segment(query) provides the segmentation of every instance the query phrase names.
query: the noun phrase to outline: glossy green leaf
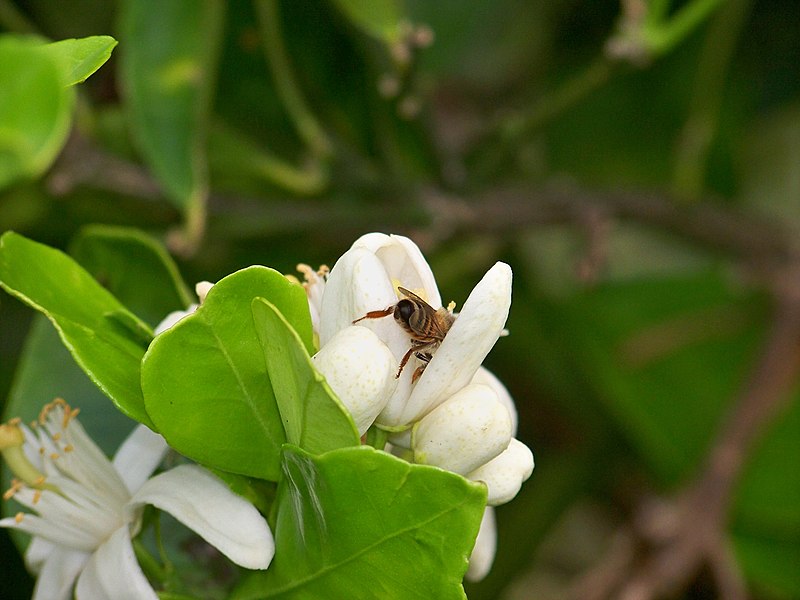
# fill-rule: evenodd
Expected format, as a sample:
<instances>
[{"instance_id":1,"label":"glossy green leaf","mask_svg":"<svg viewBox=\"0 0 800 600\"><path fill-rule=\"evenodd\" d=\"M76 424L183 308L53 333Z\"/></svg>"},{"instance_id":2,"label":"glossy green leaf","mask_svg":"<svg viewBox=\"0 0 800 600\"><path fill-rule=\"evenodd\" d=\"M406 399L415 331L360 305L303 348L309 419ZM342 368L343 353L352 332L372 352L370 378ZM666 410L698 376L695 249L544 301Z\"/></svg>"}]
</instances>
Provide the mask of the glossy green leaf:
<instances>
[{"instance_id":1,"label":"glossy green leaf","mask_svg":"<svg viewBox=\"0 0 800 600\"><path fill-rule=\"evenodd\" d=\"M32 241L12 232L7 232L0 239L0 286L13 295L49 318L78 364L123 413L145 424L153 425L145 412L140 383L140 362L144 352L140 332L149 332L149 327L128 311L109 291L104 288L70 257L57 250Z\"/></svg>"},{"instance_id":2,"label":"glossy green leaf","mask_svg":"<svg viewBox=\"0 0 800 600\"><path fill-rule=\"evenodd\" d=\"M133 134L146 161L164 188L170 200L179 208L186 209L204 204L207 191L207 168L205 150L205 132L216 72L216 63L222 28L224 4L213 0L178 0L166 3L155 0L126 0L121 6L120 35L124 48L120 61L120 83L125 97Z\"/></svg>"},{"instance_id":3,"label":"glossy green leaf","mask_svg":"<svg viewBox=\"0 0 800 600\"><path fill-rule=\"evenodd\" d=\"M75 90L65 86L59 62L47 53L41 51L42 43L40 38L2 35L0 39L0 189L18 179L38 176L48 168L64 144L69 132L72 111L75 100Z\"/></svg>"},{"instance_id":4,"label":"glossy green leaf","mask_svg":"<svg viewBox=\"0 0 800 600\"><path fill-rule=\"evenodd\" d=\"M334 0L334 4L338 7L340 11L350 19L353 24L361 29L366 33L388 43L396 42L399 38L401 33L401 24L405 19L404 8L401 0Z\"/></svg>"},{"instance_id":5,"label":"glossy green leaf","mask_svg":"<svg viewBox=\"0 0 800 600\"><path fill-rule=\"evenodd\" d=\"M101 225L92 225L82 229L70 245L70 252L78 262L117 297L123 300L128 308L154 327L169 313L176 310L184 310L188 305L196 300L184 283L174 262L162 245L151 237L136 229Z\"/></svg>"},{"instance_id":6,"label":"glossy green leaf","mask_svg":"<svg viewBox=\"0 0 800 600\"><path fill-rule=\"evenodd\" d=\"M343 447L360 444L360 438L353 420L320 373L313 366L308 350L283 316L274 305L262 298L257 298L252 305L253 315L268 371L288 442L316 454Z\"/></svg>"},{"instance_id":7,"label":"glossy green leaf","mask_svg":"<svg viewBox=\"0 0 800 600\"><path fill-rule=\"evenodd\" d=\"M110 58L112 51L117 44L116 40L109 36L92 36L87 38L77 39L68 39L44 45L41 50L51 56L60 64L65 85L73 85L84 81L97 70Z\"/></svg>"},{"instance_id":8,"label":"glossy green leaf","mask_svg":"<svg viewBox=\"0 0 800 600\"><path fill-rule=\"evenodd\" d=\"M276 271L256 265L229 275L214 285L200 309L154 339L144 359L142 366L142 383L147 411L171 446L183 454L199 462L215 468L276 481L279 471L280 447L286 439L251 311L251 303L255 297L269 298L308 345L312 341L312 331L305 291Z\"/></svg>"},{"instance_id":9,"label":"glossy green leaf","mask_svg":"<svg viewBox=\"0 0 800 600\"><path fill-rule=\"evenodd\" d=\"M290 600L329 598L400 600L466 599L461 583L485 506L486 488L452 473L432 467L411 464L366 446L337 450L315 457L288 445L284 449L281 465L283 477L279 485L275 527L276 555L268 571L251 576L234 597L238 599L279 598Z\"/></svg>"},{"instance_id":10,"label":"glossy green leaf","mask_svg":"<svg viewBox=\"0 0 800 600\"><path fill-rule=\"evenodd\" d=\"M72 406L81 409L80 421L90 435L108 455L113 455L122 440L132 430L134 423L110 403L108 399L76 363L50 323L43 315L36 315L22 351L2 420L20 416L27 423L36 418L43 406L57 397L62 397Z\"/></svg>"}]
</instances>

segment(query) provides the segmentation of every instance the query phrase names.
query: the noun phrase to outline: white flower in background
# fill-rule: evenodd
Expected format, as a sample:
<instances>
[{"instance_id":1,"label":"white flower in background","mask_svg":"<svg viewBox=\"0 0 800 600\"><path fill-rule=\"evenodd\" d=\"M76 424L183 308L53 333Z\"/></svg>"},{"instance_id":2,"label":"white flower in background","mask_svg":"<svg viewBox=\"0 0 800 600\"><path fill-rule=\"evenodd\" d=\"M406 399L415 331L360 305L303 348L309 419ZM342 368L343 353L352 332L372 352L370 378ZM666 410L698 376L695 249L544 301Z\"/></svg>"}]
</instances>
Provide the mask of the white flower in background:
<instances>
[{"instance_id":1,"label":"white flower in background","mask_svg":"<svg viewBox=\"0 0 800 600\"><path fill-rule=\"evenodd\" d=\"M27 566L38 575L33 600L58 600L72 597L73 586L78 600L105 598L141 600L158 598L134 557L132 538L139 532L144 505L149 504L169 513L239 565L253 569L266 569L274 555L274 540L266 522L251 504L229 490L225 484L204 469L194 465L184 465L150 478L168 448L162 437L139 425L120 447L113 460L109 461L86 433L75 417L78 413L61 399L45 407L34 432L15 421L0 427L0 448L9 467L20 478L5 495L39 514L22 513L0 520L0 526L18 529L34 536L25 555Z\"/></svg>"}]
</instances>

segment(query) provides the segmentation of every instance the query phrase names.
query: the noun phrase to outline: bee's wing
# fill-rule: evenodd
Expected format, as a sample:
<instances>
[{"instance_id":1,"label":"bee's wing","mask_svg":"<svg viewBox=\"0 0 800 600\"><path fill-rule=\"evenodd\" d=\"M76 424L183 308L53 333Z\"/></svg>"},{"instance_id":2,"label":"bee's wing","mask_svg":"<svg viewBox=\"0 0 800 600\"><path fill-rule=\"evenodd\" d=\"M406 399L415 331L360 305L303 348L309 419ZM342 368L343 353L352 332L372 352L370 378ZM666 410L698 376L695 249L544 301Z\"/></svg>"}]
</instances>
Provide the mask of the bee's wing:
<instances>
[{"instance_id":1,"label":"bee's wing","mask_svg":"<svg viewBox=\"0 0 800 600\"><path fill-rule=\"evenodd\" d=\"M402 287L398 286L398 290L405 296L409 298L413 299L417 301L422 305L434 310L428 303L419 296L407 289Z\"/></svg>"}]
</instances>

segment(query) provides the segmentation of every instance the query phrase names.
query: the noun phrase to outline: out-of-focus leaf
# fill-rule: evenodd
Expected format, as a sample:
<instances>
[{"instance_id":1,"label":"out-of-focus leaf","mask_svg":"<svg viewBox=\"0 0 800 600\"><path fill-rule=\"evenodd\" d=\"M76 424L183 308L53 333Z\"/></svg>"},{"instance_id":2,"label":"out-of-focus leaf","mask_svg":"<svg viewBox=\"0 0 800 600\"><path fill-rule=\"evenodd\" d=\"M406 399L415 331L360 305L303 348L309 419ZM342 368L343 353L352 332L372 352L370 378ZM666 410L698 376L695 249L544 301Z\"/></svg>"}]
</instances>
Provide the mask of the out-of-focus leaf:
<instances>
[{"instance_id":1,"label":"out-of-focus leaf","mask_svg":"<svg viewBox=\"0 0 800 600\"><path fill-rule=\"evenodd\" d=\"M42 313L50 319L78 364L123 413L149 426L153 425L145 411L140 382L140 362L144 352L142 336L149 335L149 327L129 311L70 257L57 250L32 241L12 232L7 232L0 239L0 285L11 294Z\"/></svg>"},{"instance_id":2,"label":"out-of-focus leaf","mask_svg":"<svg viewBox=\"0 0 800 600\"><path fill-rule=\"evenodd\" d=\"M352 418L311 362L309 351L314 349L306 347L276 307L262 298L258 298L251 303L257 333L261 343L269 376L288 442L314 454L348 446L359 445L360 439Z\"/></svg>"},{"instance_id":3,"label":"out-of-focus leaf","mask_svg":"<svg viewBox=\"0 0 800 600\"><path fill-rule=\"evenodd\" d=\"M485 506L485 488L452 473L431 467L411 464L367 446L340 449L315 457L286 444L282 456L281 467L283 475L278 492L275 531L276 556L268 571L253 575L234 596L239 600L282 598L288 600L317 598L380 599L393 600L466 599L461 583Z\"/></svg>"},{"instance_id":4,"label":"out-of-focus leaf","mask_svg":"<svg viewBox=\"0 0 800 600\"><path fill-rule=\"evenodd\" d=\"M54 58L62 66L65 85L73 85L84 81L104 64L109 58L113 49L117 45L117 41L109 36L93 36L88 38L63 40L42 46L42 51Z\"/></svg>"},{"instance_id":5,"label":"out-of-focus leaf","mask_svg":"<svg viewBox=\"0 0 800 600\"><path fill-rule=\"evenodd\" d=\"M800 471L797 467L797 458L800 454L800 399L796 393L788 411L771 427L755 450L742 476L734 505L732 529L734 543L741 566L748 578L759 588L770 591L778 598L800 598L800 486Z\"/></svg>"},{"instance_id":6,"label":"out-of-focus leaf","mask_svg":"<svg viewBox=\"0 0 800 600\"><path fill-rule=\"evenodd\" d=\"M120 82L134 135L146 161L164 187L170 200L184 210L204 204L207 193L207 169L205 149L205 137L212 91L216 74L216 63L222 29L224 3L213 0L177 0L165 3L154 0L127 0L123 3L120 24L120 38L125 46L120 61Z\"/></svg>"},{"instance_id":7,"label":"out-of-focus leaf","mask_svg":"<svg viewBox=\"0 0 800 600\"><path fill-rule=\"evenodd\" d=\"M75 90L65 86L65 79L60 69L60 62L42 49L42 40L38 38L1 35L0 40L0 189L18 179L37 176L48 168L65 142L69 131L71 115L75 99Z\"/></svg>"},{"instance_id":8,"label":"out-of-focus leaf","mask_svg":"<svg viewBox=\"0 0 800 600\"><path fill-rule=\"evenodd\" d=\"M186 287L171 257L157 241L137 229L99 225L94 225L83 228L73 241L70 250L75 259L116 296L124 301L126 306L153 326L157 325L169 312L183 309L196 300Z\"/></svg>"},{"instance_id":9,"label":"out-of-focus leaf","mask_svg":"<svg viewBox=\"0 0 800 600\"><path fill-rule=\"evenodd\" d=\"M340 11L350 19L353 24L368 34L388 44L398 41L402 32L401 23L406 19L404 7L401 0L333 0L334 4L338 7Z\"/></svg>"},{"instance_id":10,"label":"out-of-focus leaf","mask_svg":"<svg viewBox=\"0 0 800 600\"><path fill-rule=\"evenodd\" d=\"M537 307L537 318L548 322L550 335L559 335L568 345L574 366L590 384L608 412L642 456L664 482L674 483L697 463L710 442L709 432L715 431L720 417L737 390L762 333L760 324L764 309L752 296L732 291L726 281L713 271L699 275L613 283L575 294L562 304Z\"/></svg>"},{"instance_id":11,"label":"out-of-focus leaf","mask_svg":"<svg viewBox=\"0 0 800 600\"><path fill-rule=\"evenodd\" d=\"M279 473L280 449L286 438L251 311L251 303L256 296L266 298L279 309L308 347L312 344L312 329L305 291L276 271L255 265L222 278L212 289L201 307L194 313L155 338L144 358L142 366L142 384L147 411L171 446L183 454L199 462L215 468L275 481Z\"/></svg>"}]
</instances>

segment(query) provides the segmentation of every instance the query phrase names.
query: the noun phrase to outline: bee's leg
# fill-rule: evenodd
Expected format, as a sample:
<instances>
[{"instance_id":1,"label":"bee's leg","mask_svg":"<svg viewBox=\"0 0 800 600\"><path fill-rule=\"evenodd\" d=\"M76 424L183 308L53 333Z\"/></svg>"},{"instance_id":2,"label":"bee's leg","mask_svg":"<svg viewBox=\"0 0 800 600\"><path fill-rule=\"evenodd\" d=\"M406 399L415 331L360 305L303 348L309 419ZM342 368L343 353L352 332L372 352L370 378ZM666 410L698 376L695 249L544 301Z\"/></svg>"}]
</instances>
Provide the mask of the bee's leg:
<instances>
[{"instance_id":1,"label":"bee's leg","mask_svg":"<svg viewBox=\"0 0 800 600\"><path fill-rule=\"evenodd\" d=\"M405 354L402 359L400 363L399 368L395 377L399 378L405 366L413 353L414 353L416 349L413 345Z\"/></svg>"},{"instance_id":2,"label":"bee's leg","mask_svg":"<svg viewBox=\"0 0 800 600\"><path fill-rule=\"evenodd\" d=\"M417 368L414 372L412 376L412 384L416 382L422 374L427 366L427 362L425 362Z\"/></svg>"},{"instance_id":3,"label":"bee's leg","mask_svg":"<svg viewBox=\"0 0 800 600\"><path fill-rule=\"evenodd\" d=\"M374 311L367 312L364 316L352 321L353 324L365 319L373 319L382 318L388 316L392 314L394 310L394 305L384 310Z\"/></svg>"},{"instance_id":4,"label":"bee's leg","mask_svg":"<svg viewBox=\"0 0 800 600\"><path fill-rule=\"evenodd\" d=\"M417 351L415 355L422 363L415 371L412 377L412 384L416 382L422 374L427 366L432 357L432 353Z\"/></svg>"}]
</instances>

